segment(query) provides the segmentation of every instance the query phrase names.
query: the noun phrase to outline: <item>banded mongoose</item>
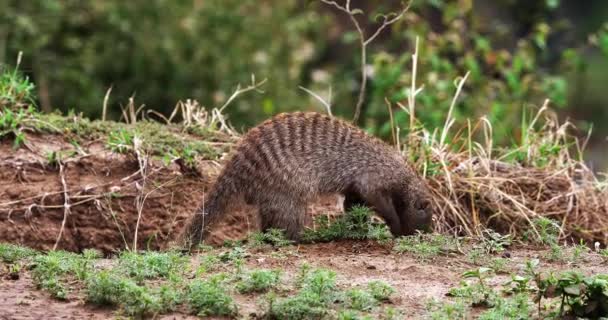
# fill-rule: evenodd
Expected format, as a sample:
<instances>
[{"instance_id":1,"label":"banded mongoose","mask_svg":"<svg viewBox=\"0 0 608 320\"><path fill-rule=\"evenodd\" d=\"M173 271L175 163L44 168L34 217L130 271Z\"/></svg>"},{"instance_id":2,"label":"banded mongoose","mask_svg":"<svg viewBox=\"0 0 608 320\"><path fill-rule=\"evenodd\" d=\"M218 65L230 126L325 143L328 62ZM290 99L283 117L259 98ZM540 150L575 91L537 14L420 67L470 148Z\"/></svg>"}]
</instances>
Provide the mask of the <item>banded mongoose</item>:
<instances>
[{"instance_id":1,"label":"banded mongoose","mask_svg":"<svg viewBox=\"0 0 608 320\"><path fill-rule=\"evenodd\" d=\"M185 244L191 246L201 242L207 234L209 225L227 212L230 205L242 198L246 204L258 206L262 231L271 228L284 229L289 239L298 241L305 222L305 209L308 202L324 194L341 194L345 196L344 207L346 211L354 205L365 205L373 209L387 224L394 236L409 235L418 230L426 231L431 227L432 213L431 198L429 190L425 183L396 150L380 140L344 121L314 112L281 113L251 129L245 134L205 199L202 206L190 220L182 236Z\"/></svg>"}]
</instances>

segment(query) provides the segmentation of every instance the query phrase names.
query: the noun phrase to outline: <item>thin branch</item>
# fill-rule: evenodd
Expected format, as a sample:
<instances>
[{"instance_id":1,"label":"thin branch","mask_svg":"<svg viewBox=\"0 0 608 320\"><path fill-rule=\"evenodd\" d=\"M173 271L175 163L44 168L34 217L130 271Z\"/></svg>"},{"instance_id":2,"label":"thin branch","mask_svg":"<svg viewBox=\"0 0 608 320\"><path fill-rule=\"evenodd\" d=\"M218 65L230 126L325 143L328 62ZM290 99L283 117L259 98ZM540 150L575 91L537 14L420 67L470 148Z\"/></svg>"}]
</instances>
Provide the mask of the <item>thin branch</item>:
<instances>
[{"instance_id":1,"label":"thin branch","mask_svg":"<svg viewBox=\"0 0 608 320\"><path fill-rule=\"evenodd\" d=\"M248 87L241 89L240 84L238 85L236 90L235 91L224 104L219 109L220 113L239 95L252 90L255 90L260 93L264 93L265 92L259 89L259 88L267 82L267 78L261 81L256 83L255 77L253 74L251 78L251 83Z\"/></svg>"},{"instance_id":2,"label":"thin branch","mask_svg":"<svg viewBox=\"0 0 608 320\"><path fill-rule=\"evenodd\" d=\"M329 95L328 100L323 99L322 97L310 90L302 86L299 86L299 88L318 100L326 109L328 114L333 117L331 110L332 90L331 85L329 88Z\"/></svg>"},{"instance_id":3,"label":"thin branch","mask_svg":"<svg viewBox=\"0 0 608 320\"><path fill-rule=\"evenodd\" d=\"M366 66L367 58L367 46L376 39L379 34L388 26L400 20L410 7L411 2L401 10L398 14L394 14L393 18L389 19L390 14L386 15L381 15L383 19L382 25L369 37L366 39L365 34L358 21L355 17L358 14L364 13L359 9L351 9L351 0L346 0L344 7L335 1L327 0L321 0L321 2L334 7L348 15L356 29L359 36L361 52L361 83L357 102L354 115L352 122L357 123L360 116L362 106L364 102L367 83L367 70Z\"/></svg>"}]
</instances>

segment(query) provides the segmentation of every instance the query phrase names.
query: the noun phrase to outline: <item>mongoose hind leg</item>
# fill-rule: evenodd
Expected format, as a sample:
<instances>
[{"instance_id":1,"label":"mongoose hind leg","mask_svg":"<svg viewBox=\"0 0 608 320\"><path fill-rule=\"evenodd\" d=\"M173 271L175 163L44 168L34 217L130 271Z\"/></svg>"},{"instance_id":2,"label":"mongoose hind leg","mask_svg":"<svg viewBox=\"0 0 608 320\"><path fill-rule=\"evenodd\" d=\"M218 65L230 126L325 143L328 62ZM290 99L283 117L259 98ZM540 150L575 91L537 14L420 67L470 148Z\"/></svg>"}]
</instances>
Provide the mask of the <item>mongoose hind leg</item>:
<instances>
[{"instance_id":1,"label":"mongoose hind leg","mask_svg":"<svg viewBox=\"0 0 608 320\"><path fill-rule=\"evenodd\" d=\"M261 230L265 232L272 228L285 230L285 234L288 239L296 242L300 240L301 233L305 224L306 217L305 214L306 204L297 201L289 200L277 201L276 199L273 201L266 202L260 205L260 210Z\"/></svg>"}]
</instances>

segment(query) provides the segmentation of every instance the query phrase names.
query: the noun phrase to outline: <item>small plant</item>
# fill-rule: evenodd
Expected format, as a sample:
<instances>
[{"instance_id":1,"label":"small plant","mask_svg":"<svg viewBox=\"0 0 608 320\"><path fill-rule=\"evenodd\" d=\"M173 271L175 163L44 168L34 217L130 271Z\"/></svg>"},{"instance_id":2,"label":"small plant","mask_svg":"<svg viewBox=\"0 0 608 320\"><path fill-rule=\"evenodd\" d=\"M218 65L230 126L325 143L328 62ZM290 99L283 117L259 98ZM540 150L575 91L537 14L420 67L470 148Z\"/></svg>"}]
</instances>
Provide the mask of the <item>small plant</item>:
<instances>
[{"instance_id":1,"label":"small plant","mask_svg":"<svg viewBox=\"0 0 608 320\"><path fill-rule=\"evenodd\" d=\"M538 217L534 219L533 218L532 223L539 234L537 234L531 231L524 234L525 238L529 239L539 244L544 245L558 245L559 236L561 231L559 224L555 221L545 217Z\"/></svg>"},{"instance_id":2,"label":"small plant","mask_svg":"<svg viewBox=\"0 0 608 320\"><path fill-rule=\"evenodd\" d=\"M483 247L485 252L489 254L503 252L511 243L511 239L510 235L503 235L491 229L485 229L482 234L481 238Z\"/></svg>"},{"instance_id":3,"label":"small plant","mask_svg":"<svg viewBox=\"0 0 608 320\"><path fill-rule=\"evenodd\" d=\"M337 295L335 279L336 275L334 271L323 269L317 269L310 271L306 267L301 274L300 290L296 296L278 299L273 295L268 296L268 310L266 316L270 318L281 319L316 319L321 318L329 313L329 303L335 300Z\"/></svg>"},{"instance_id":4,"label":"small plant","mask_svg":"<svg viewBox=\"0 0 608 320\"><path fill-rule=\"evenodd\" d=\"M433 320L453 319L457 320L459 319L463 320L468 319L468 308L463 300L458 300L453 303L447 303L435 301L431 301L428 308L430 311L429 318Z\"/></svg>"},{"instance_id":5,"label":"small plant","mask_svg":"<svg viewBox=\"0 0 608 320\"><path fill-rule=\"evenodd\" d=\"M13 141L13 147L16 149L23 145L25 142L25 135L23 131L24 125L25 120L28 113L33 112L33 109L26 109L28 110L20 109L19 111L15 112L10 109L0 109L0 138L12 135L14 140Z\"/></svg>"},{"instance_id":6,"label":"small plant","mask_svg":"<svg viewBox=\"0 0 608 320\"><path fill-rule=\"evenodd\" d=\"M339 320L369 320L374 319L370 317L372 316L363 316L361 315L357 312L353 310L342 310L337 314L336 318Z\"/></svg>"},{"instance_id":7,"label":"small plant","mask_svg":"<svg viewBox=\"0 0 608 320\"><path fill-rule=\"evenodd\" d=\"M518 294L511 298L505 299L496 299L496 303L494 307L489 310L482 313L478 319L488 320L511 319L527 319L531 318L531 309L528 295L524 294Z\"/></svg>"},{"instance_id":8,"label":"small plant","mask_svg":"<svg viewBox=\"0 0 608 320\"><path fill-rule=\"evenodd\" d=\"M386 283L381 281L373 281L369 283L368 284L368 289L369 291L376 300L381 301L386 301L390 300L391 295L393 295L396 291L393 287Z\"/></svg>"},{"instance_id":9,"label":"small plant","mask_svg":"<svg viewBox=\"0 0 608 320\"><path fill-rule=\"evenodd\" d=\"M457 251L458 245L458 239L444 235L438 234L422 234L421 233L411 236L398 238L393 249L396 252L401 254L406 253L411 253L417 258L423 260L431 259L439 255L446 254Z\"/></svg>"},{"instance_id":10,"label":"small plant","mask_svg":"<svg viewBox=\"0 0 608 320\"><path fill-rule=\"evenodd\" d=\"M68 290L60 279L69 274L80 274L83 278L91 264L86 263L81 256L76 254L62 251L52 251L44 255L35 256L33 261L34 267L32 274L34 281L38 287L48 291L53 296L58 299L65 300L67 297Z\"/></svg>"},{"instance_id":11,"label":"small plant","mask_svg":"<svg viewBox=\"0 0 608 320\"><path fill-rule=\"evenodd\" d=\"M32 249L28 248L7 243L0 243L0 261L11 264L19 261L24 259L32 257L38 254L38 252Z\"/></svg>"},{"instance_id":12,"label":"small plant","mask_svg":"<svg viewBox=\"0 0 608 320\"><path fill-rule=\"evenodd\" d=\"M537 278L537 285L541 290L541 295L546 298L559 297L561 301L558 316L562 317L566 315L579 317L594 318L604 317L608 316L608 307L605 302L608 301L608 275L603 274L587 277L577 272L569 271L557 276L551 274Z\"/></svg>"},{"instance_id":13,"label":"small plant","mask_svg":"<svg viewBox=\"0 0 608 320\"><path fill-rule=\"evenodd\" d=\"M262 246L266 244L269 244L276 247L281 247L291 245L293 241L286 239L284 230L271 228L265 232L258 232L252 233L249 237L249 242L252 246L257 247Z\"/></svg>"},{"instance_id":14,"label":"small plant","mask_svg":"<svg viewBox=\"0 0 608 320\"><path fill-rule=\"evenodd\" d=\"M195 280L188 286L187 301L193 312L199 316L231 316L237 314L237 307L232 298L226 291L222 283L223 278L219 276L215 276L207 280Z\"/></svg>"},{"instance_id":15,"label":"small plant","mask_svg":"<svg viewBox=\"0 0 608 320\"><path fill-rule=\"evenodd\" d=\"M136 316L141 317L148 314L164 311L170 308L166 306L167 301L162 300L160 295L153 292L147 287L138 284L134 281L113 271L103 270L94 273L86 279L86 287L85 292L87 301L94 304L101 305L110 305L119 306L124 313L130 316Z\"/></svg>"},{"instance_id":16,"label":"small plant","mask_svg":"<svg viewBox=\"0 0 608 320\"><path fill-rule=\"evenodd\" d=\"M109 132L107 144L108 148L114 152L123 154L128 152L128 151L133 149L135 137L132 132L124 129L120 129L120 130Z\"/></svg>"},{"instance_id":17,"label":"small plant","mask_svg":"<svg viewBox=\"0 0 608 320\"><path fill-rule=\"evenodd\" d=\"M382 223L377 223L372 221L373 212L369 208L361 206L355 206L350 210L333 221L324 215L317 216L315 219L316 230L308 229L303 232L302 239L306 242L326 242L341 239L354 239L359 240L366 239L382 241L386 241L392 237L386 225Z\"/></svg>"},{"instance_id":18,"label":"small plant","mask_svg":"<svg viewBox=\"0 0 608 320\"><path fill-rule=\"evenodd\" d=\"M118 268L123 271L129 276L140 282L146 279L161 278L169 277L183 271L188 259L188 257L176 252L160 252L152 251L140 253L125 251L120 254L118 261L119 265Z\"/></svg>"},{"instance_id":19,"label":"small plant","mask_svg":"<svg viewBox=\"0 0 608 320\"><path fill-rule=\"evenodd\" d=\"M378 305L378 300L369 292L364 290L358 289L352 289L345 292L346 299L346 306L349 308L360 311L371 311L374 307Z\"/></svg>"},{"instance_id":20,"label":"small plant","mask_svg":"<svg viewBox=\"0 0 608 320\"><path fill-rule=\"evenodd\" d=\"M16 66L13 71L7 70L5 66L0 65L0 108L5 109L13 108L11 109L23 108L26 106L33 105L34 101L33 94L35 87L28 77L23 76L18 70L19 63L21 59L20 55Z\"/></svg>"},{"instance_id":21,"label":"small plant","mask_svg":"<svg viewBox=\"0 0 608 320\"><path fill-rule=\"evenodd\" d=\"M276 270L254 270L245 275L242 280L237 283L236 288L240 293L263 292L274 287L279 283L280 279L280 272Z\"/></svg>"},{"instance_id":22,"label":"small plant","mask_svg":"<svg viewBox=\"0 0 608 320\"><path fill-rule=\"evenodd\" d=\"M490 307L494 306L497 296L493 289L489 287L485 283L485 279L487 278L487 274L491 272L491 268L480 267L480 268L468 271L463 274L463 278L474 278L478 280L477 283L471 284L466 282L462 282L460 287L453 288L448 291L450 296L465 298L470 301L473 306L483 306Z\"/></svg>"},{"instance_id":23,"label":"small plant","mask_svg":"<svg viewBox=\"0 0 608 320\"><path fill-rule=\"evenodd\" d=\"M490 261L490 266L496 274L497 273L507 273L508 271L508 260L504 258L495 258Z\"/></svg>"}]
</instances>

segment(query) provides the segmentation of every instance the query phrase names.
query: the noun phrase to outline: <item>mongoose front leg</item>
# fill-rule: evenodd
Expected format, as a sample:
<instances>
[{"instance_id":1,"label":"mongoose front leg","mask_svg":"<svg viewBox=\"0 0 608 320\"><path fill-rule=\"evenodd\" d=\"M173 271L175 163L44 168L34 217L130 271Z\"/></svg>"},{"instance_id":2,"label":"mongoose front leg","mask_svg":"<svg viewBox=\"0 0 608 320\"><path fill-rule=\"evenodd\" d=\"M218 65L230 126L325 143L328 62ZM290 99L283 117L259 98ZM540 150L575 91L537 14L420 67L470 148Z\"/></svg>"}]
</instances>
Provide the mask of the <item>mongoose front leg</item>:
<instances>
[{"instance_id":1,"label":"mongoose front leg","mask_svg":"<svg viewBox=\"0 0 608 320\"><path fill-rule=\"evenodd\" d=\"M365 201L376 213L382 217L387 225L388 225L391 232L395 237L402 235L402 229L401 231L400 221L395 209L392 199L389 194L382 192L378 191L368 194L363 197Z\"/></svg>"}]
</instances>

